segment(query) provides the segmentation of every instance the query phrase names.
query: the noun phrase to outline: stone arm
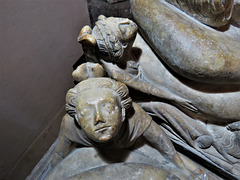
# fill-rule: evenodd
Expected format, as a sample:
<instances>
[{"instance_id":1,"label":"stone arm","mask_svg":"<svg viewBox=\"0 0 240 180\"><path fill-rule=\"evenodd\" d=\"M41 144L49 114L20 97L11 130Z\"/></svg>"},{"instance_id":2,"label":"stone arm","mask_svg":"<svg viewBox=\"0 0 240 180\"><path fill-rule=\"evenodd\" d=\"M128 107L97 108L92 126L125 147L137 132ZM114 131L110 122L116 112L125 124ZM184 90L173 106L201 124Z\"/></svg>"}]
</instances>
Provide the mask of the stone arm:
<instances>
[{"instance_id":1,"label":"stone arm","mask_svg":"<svg viewBox=\"0 0 240 180\"><path fill-rule=\"evenodd\" d=\"M198 110L190 101L174 94L171 92L166 88L158 86L158 87L155 86L148 82L141 70L140 64L138 67L135 63L135 65L128 66L126 69L122 69L117 66L107 62L103 61L101 61L103 65L105 70L106 70L110 77L124 83L128 86L141 92L155 96L159 98L165 99L170 101L173 103L189 110L196 113ZM134 72L136 73L131 73Z\"/></svg>"},{"instance_id":2,"label":"stone arm","mask_svg":"<svg viewBox=\"0 0 240 180\"><path fill-rule=\"evenodd\" d=\"M56 146L52 161L51 162L51 166L53 167L60 161L69 153L72 142L61 132L60 131L59 137L58 137Z\"/></svg>"},{"instance_id":3,"label":"stone arm","mask_svg":"<svg viewBox=\"0 0 240 180\"><path fill-rule=\"evenodd\" d=\"M60 161L66 157L71 151L73 147L75 147L76 144L81 145L82 145L81 140L78 138L77 133L77 128L74 122L74 120L70 115L66 114L63 118L61 125L59 134L54 152L53 158L51 162L51 166L54 167Z\"/></svg>"},{"instance_id":4,"label":"stone arm","mask_svg":"<svg viewBox=\"0 0 240 180\"><path fill-rule=\"evenodd\" d=\"M155 148L166 158L171 161L175 164L180 168L190 175L192 174L186 167L183 162L179 155L175 149L172 143L167 135L162 129L156 122L152 121L149 127L144 133L143 135L148 142Z\"/></svg>"},{"instance_id":5,"label":"stone arm","mask_svg":"<svg viewBox=\"0 0 240 180\"><path fill-rule=\"evenodd\" d=\"M128 86L135 89L147 94L150 94L157 97L161 98L166 99L189 110L193 112L198 112L197 108L193 106L191 102L187 100L176 95L175 95L165 88L161 87L156 87L149 83L144 78L141 72L137 66L131 67L129 67L125 70L120 68L116 65L103 61L101 61L103 68L100 64L96 63L84 63L77 67L77 68L72 74L75 81L79 82L86 79L90 78L99 77L104 77L105 73L104 70L107 70L106 71L110 77L124 83ZM133 73L136 72L138 73Z\"/></svg>"},{"instance_id":6,"label":"stone arm","mask_svg":"<svg viewBox=\"0 0 240 180\"><path fill-rule=\"evenodd\" d=\"M75 69L77 70L74 70L72 74L73 80L77 82L82 82L80 81L85 80L91 78L100 77L104 77L105 73L104 69L103 68L100 64L96 63L89 62L85 63L84 63L80 65Z\"/></svg>"}]
</instances>

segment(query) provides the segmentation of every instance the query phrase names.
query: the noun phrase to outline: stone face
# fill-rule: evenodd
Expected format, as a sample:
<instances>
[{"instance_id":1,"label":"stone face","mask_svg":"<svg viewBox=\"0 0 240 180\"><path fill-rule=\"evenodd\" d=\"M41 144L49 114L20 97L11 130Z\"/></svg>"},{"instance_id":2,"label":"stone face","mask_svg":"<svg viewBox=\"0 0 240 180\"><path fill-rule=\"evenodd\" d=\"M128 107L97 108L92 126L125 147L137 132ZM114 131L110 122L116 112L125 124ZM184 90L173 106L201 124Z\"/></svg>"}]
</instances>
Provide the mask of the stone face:
<instances>
[{"instance_id":1,"label":"stone face","mask_svg":"<svg viewBox=\"0 0 240 180\"><path fill-rule=\"evenodd\" d=\"M131 0L131 7L134 18L136 22L140 27L141 32L154 50L167 64L173 70L185 77L197 81L218 84L225 84L240 83L240 50L239 52L240 45L239 41L240 37L240 29L231 25L228 30L221 32L206 26L195 20L169 4L161 0L152 0L148 1L140 0Z\"/></svg>"},{"instance_id":2,"label":"stone face","mask_svg":"<svg viewBox=\"0 0 240 180\"><path fill-rule=\"evenodd\" d=\"M239 169L239 154L240 150L238 141L239 137L239 124L240 116L239 111L240 103L239 96L240 89L239 85L213 85L191 81L183 78L169 71L139 35L132 46L127 46L123 51L131 52L119 61L109 61L109 57L104 56L100 53L96 53L94 59L98 63L102 65L108 76L125 84L138 92L142 93L140 100L138 96L134 96L133 101L135 101L147 112L154 117L156 121L160 124L166 134L179 146L185 150L201 159L205 163L215 168L213 169L226 177L239 178L238 167ZM94 48L95 52L103 51L109 47L108 45L100 46L92 43L91 39L97 38L96 34L92 33L88 33L92 36L86 44L82 43L83 47ZM121 31L114 29L118 26L110 27L109 31L115 32L111 34L113 39L122 35ZM128 30L130 33L126 37L134 37L135 31ZM156 141L156 134L148 138ZM111 23L111 18L107 18L105 23ZM119 39L122 43L125 40L119 37ZM104 33L106 32L100 29L100 32ZM131 25L127 27L131 29ZM153 129L149 128L150 132Z\"/></svg>"},{"instance_id":3,"label":"stone face","mask_svg":"<svg viewBox=\"0 0 240 180\"><path fill-rule=\"evenodd\" d=\"M96 90L87 90L83 92L77 97L76 110L76 118L78 122L82 129L89 138L97 142L103 143L109 141L111 138L116 137L119 132L123 120L122 113L121 105L119 100L114 91L110 89L106 88L100 88Z\"/></svg>"},{"instance_id":4,"label":"stone face","mask_svg":"<svg viewBox=\"0 0 240 180\"><path fill-rule=\"evenodd\" d=\"M78 40L83 45L83 49L85 53L87 60L94 62L98 62L98 58L103 57L105 61L109 61L115 63L122 62L128 55L133 43L136 36L136 33L138 29L136 24L132 21L128 19L124 18L115 18L111 17L107 18L104 15L99 16L95 26L94 25L93 31L89 26L85 26L81 31L79 35Z\"/></svg>"}]
</instances>

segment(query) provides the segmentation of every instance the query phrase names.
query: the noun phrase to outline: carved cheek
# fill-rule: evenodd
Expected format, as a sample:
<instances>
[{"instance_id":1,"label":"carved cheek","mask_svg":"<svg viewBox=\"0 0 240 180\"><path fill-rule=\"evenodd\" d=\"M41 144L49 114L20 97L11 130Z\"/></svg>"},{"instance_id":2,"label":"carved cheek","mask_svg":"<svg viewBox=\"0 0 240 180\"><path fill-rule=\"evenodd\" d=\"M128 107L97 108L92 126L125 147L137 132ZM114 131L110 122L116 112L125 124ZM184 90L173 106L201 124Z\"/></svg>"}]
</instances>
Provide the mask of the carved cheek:
<instances>
[{"instance_id":1,"label":"carved cheek","mask_svg":"<svg viewBox=\"0 0 240 180\"><path fill-rule=\"evenodd\" d=\"M78 119L77 119L81 127L84 131L87 130L87 131L91 130L93 125L91 125L91 122L93 124L93 117L89 116L87 117L83 117L80 115L78 115Z\"/></svg>"},{"instance_id":2,"label":"carved cheek","mask_svg":"<svg viewBox=\"0 0 240 180\"><path fill-rule=\"evenodd\" d=\"M85 130L89 131L93 130L92 129L91 125L88 124L84 124L86 125L83 125Z\"/></svg>"}]
</instances>

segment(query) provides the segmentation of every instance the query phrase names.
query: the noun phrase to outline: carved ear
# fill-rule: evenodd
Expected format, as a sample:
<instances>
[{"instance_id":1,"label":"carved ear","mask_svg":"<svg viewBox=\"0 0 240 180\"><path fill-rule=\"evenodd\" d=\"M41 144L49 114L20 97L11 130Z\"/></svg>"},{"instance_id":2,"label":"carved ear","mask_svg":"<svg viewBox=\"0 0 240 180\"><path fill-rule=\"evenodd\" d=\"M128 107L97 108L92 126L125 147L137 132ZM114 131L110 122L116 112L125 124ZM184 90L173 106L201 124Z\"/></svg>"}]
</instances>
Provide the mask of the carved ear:
<instances>
[{"instance_id":1,"label":"carved ear","mask_svg":"<svg viewBox=\"0 0 240 180\"><path fill-rule=\"evenodd\" d=\"M122 108L122 122L125 120L126 116L126 109L124 108Z\"/></svg>"},{"instance_id":2,"label":"carved ear","mask_svg":"<svg viewBox=\"0 0 240 180\"><path fill-rule=\"evenodd\" d=\"M96 44L96 39L92 36L91 32L92 34L92 29L88 26L84 26L80 32L80 33L78 37L78 42L82 44L87 44L95 46Z\"/></svg>"}]
</instances>

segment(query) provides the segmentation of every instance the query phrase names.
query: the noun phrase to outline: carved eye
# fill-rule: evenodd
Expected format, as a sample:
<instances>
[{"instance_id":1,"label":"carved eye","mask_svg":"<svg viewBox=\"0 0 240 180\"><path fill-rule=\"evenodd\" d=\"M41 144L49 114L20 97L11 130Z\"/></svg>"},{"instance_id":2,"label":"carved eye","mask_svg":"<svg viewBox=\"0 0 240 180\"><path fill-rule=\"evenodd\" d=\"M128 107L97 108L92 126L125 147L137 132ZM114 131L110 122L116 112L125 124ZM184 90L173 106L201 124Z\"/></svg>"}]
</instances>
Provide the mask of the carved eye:
<instances>
[{"instance_id":1,"label":"carved eye","mask_svg":"<svg viewBox=\"0 0 240 180\"><path fill-rule=\"evenodd\" d=\"M112 114L115 110L116 109L115 105L114 105L110 103L104 103L102 106L104 111L109 112L107 113Z\"/></svg>"}]
</instances>

